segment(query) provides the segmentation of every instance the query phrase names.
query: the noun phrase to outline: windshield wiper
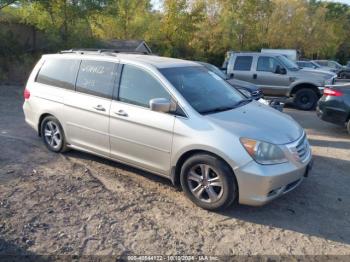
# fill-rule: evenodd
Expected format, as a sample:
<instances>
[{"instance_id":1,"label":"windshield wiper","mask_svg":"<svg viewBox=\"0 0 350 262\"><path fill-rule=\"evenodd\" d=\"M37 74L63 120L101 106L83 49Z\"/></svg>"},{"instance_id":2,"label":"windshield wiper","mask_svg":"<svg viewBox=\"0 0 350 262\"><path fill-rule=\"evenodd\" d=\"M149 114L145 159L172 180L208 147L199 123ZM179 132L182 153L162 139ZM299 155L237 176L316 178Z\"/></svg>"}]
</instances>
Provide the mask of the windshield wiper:
<instances>
[{"instance_id":1,"label":"windshield wiper","mask_svg":"<svg viewBox=\"0 0 350 262\"><path fill-rule=\"evenodd\" d=\"M235 106L225 106L221 107L218 107L216 108L203 111L199 112L202 114L209 114L221 112L231 110L237 107Z\"/></svg>"}]
</instances>

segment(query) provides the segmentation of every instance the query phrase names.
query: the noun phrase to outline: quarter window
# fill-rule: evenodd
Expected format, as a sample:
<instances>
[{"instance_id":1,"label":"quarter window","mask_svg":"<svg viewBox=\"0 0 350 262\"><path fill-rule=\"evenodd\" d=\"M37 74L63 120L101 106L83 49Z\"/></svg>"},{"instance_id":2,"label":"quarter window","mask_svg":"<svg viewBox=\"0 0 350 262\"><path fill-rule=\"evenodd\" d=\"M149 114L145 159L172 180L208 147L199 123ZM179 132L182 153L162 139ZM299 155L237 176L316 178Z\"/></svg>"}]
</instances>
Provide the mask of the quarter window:
<instances>
[{"instance_id":1,"label":"quarter window","mask_svg":"<svg viewBox=\"0 0 350 262\"><path fill-rule=\"evenodd\" d=\"M91 61L85 60L87 61L82 61L79 71L76 86L77 91L90 94L107 98L111 98L113 91L114 82L115 78L115 68L116 64L111 62L95 61Z\"/></svg>"},{"instance_id":2,"label":"quarter window","mask_svg":"<svg viewBox=\"0 0 350 262\"><path fill-rule=\"evenodd\" d=\"M69 89L74 90L75 82L80 62L80 60L65 59L61 59L47 59L44 63L39 72L36 78L36 82L48 85Z\"/></svg>"},{"instance_id":3,"label":"quarter window","mask_svg":"<svg viewBox=\"0 0 350 262\"><path fill-rule=\"evenodd\" d=\"M131 65L124 65L123 69L120 83L119 96L119 101L125 102L136 105L149 108L149 100L156 98L166 98L170 100L171 96L157 80L148 73L143 70Z\"/></svg>"},{"instance_id":4,"label":"quarter window","mask_svg":"<svg viewBox=\"0 0 350 262\"><path fill-rule=\"evenodd\" d=\"M241 71L250 71L252 63L253 57L251 56L238 56L235 61L234 68L234 70Z\"/></svg>"},{"instance_id":5,"label":"quarter window","mask_svg":"<svg viewBox=\"0 0 350 262\"><path fill-rule=\"evenodd\" d=\"M259 57L257 65L257 71L274 72L276 71L276 66L280 64L273 58L271 57Z\"/></svg>"}]
</instances>

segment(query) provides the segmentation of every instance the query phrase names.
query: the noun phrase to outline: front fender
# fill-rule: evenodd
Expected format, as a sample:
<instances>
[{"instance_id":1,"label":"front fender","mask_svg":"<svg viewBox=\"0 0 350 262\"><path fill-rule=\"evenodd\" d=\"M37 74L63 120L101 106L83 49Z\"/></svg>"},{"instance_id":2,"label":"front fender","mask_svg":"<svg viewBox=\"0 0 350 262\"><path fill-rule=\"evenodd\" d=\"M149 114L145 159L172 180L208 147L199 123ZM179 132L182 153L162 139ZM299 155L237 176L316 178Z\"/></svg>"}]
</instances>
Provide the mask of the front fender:
<instances>
[{"instance_id":1,"label":"front fender","mask_svg":"<svg viewBox=\"0 0 350 262\"><path fill-rule=\"evenodd\" d=\"M323 83L319 82L307 81L303 81L299 80L301 81L296 81L291 84L288 94L289 98L294 92L295 88L301 86L305 86L305 88L310 87L312 86L316 88L324 86L323 85Z\"/></svg>"}]
</instances>

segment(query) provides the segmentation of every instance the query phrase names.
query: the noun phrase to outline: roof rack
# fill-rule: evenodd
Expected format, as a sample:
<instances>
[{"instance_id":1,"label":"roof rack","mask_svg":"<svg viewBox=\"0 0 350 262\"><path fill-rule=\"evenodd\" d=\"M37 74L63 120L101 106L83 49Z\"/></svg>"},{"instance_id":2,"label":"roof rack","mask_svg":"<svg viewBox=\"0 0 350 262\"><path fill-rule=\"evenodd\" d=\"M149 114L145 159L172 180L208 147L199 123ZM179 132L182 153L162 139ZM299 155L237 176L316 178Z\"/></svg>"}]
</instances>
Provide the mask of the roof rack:
<instances>
[{"instance_id":1,"label":"roof rack","mask_svg":"<svg viewBox=\"0 0 350 262\"><path fill-rule=\"evenodd\" d=\"M58 53L63 54L71 53L82 54L97 54L106 55L115 56L120 53L131 54L139 54L148 55L148 53L147 52L133 51L123 51L116 49L98 49L90 48L86 48L84 49L75 49L63 50Z\"/></svg>"}]
</instances>

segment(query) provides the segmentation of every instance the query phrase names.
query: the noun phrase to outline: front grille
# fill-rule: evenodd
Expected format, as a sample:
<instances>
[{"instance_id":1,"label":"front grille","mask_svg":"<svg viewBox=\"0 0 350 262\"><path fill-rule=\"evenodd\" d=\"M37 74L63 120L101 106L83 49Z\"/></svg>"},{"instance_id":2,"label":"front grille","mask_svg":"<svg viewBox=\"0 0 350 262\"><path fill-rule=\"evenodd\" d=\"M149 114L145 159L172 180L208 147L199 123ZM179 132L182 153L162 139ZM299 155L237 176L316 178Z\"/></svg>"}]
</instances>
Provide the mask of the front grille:
<instances>
[{"instance_id":1,"label":"front grille","mask_svg":"<svg viewBox=\"0 0 350 262\"><path fill-rule=\"evenodd\" d=\"M303 137L296 146L296 151L298 155L301 162L303 162L308 156L310 149L309 144L307 140L306 135L303 136Z\"/></svg>"}]
</instances>

